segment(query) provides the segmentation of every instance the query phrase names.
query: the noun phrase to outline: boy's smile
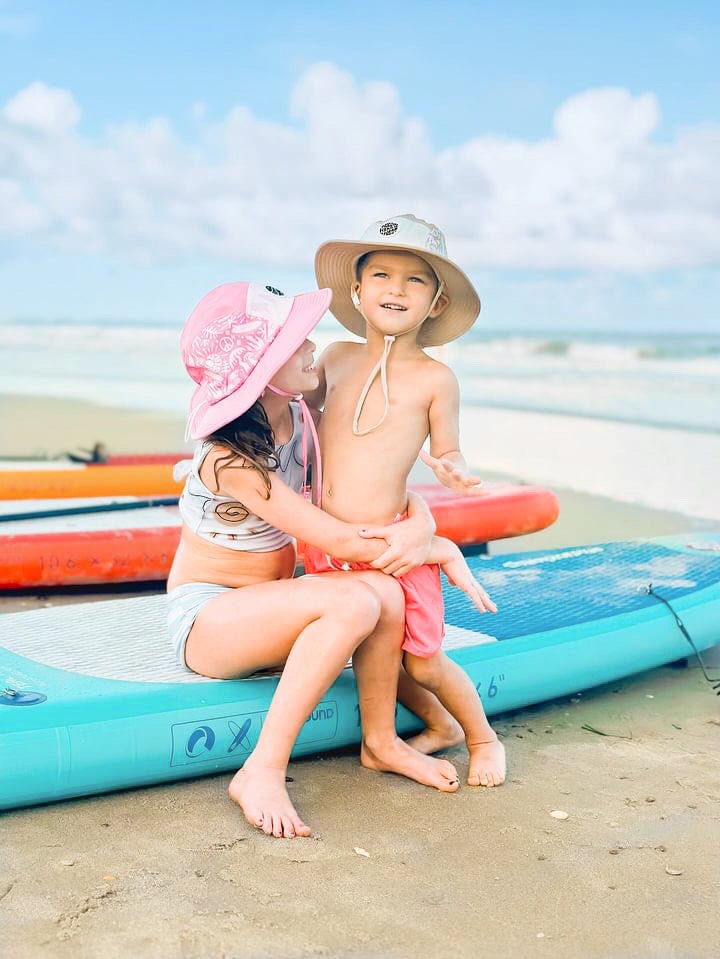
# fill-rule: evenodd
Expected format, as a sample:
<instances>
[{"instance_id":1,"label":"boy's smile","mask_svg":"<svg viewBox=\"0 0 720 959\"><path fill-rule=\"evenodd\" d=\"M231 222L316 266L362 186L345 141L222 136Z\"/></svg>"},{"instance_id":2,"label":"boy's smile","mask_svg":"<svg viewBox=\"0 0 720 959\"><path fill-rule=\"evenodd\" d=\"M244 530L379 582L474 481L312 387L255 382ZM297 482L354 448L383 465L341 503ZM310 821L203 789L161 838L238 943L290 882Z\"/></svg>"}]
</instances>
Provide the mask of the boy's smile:
<instances>
[{"instance_id":1,"label":"boy's smile","mask_svg":"<svg viewBox=\"0 0 720 959\"><path fill-rule=\"evenodd\" d=\"M359 280L359 294L362 313L373 327L386 335L397 335L411 330L426 319L437 290L437 277L425 260L413 254L399 251L379 251L369 254L362 264ZM438 303L432 310L434 316L444 308Z\"/></svg>"}]
</instances>

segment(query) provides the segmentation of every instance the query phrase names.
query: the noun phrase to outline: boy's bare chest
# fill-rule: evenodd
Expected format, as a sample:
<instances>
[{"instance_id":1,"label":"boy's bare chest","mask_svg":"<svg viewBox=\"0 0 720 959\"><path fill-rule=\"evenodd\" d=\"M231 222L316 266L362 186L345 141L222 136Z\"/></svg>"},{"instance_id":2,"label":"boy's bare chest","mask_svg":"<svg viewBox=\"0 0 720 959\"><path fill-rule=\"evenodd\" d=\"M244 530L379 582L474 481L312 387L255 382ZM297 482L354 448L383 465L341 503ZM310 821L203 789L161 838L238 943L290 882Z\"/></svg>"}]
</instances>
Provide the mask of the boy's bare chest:
<instances>
[{"instance_id":1,"label":"boy's bare chest","mask_svg":"<svg viewBox=\"0 0 720 959\"><path fill-rule=\"evenodd\" d=\"M387 386L388 414L383 425L388 427L387 431L381 427L383 434L399 427L423 433L423 440L428 428L428 414L431 398L431 391L427 382L425 364L418 362L392 362L392 357L388 366ZM372 363L349 360L335 365L326 371L327 386L324 410L324 418L338 425L345 424L351 427L358 403L372 369ZM385 410L386 398L379 373L372 382L362 407L360 418L360 428L367 428L380 420Z\"/></svg>"}]
</instances>

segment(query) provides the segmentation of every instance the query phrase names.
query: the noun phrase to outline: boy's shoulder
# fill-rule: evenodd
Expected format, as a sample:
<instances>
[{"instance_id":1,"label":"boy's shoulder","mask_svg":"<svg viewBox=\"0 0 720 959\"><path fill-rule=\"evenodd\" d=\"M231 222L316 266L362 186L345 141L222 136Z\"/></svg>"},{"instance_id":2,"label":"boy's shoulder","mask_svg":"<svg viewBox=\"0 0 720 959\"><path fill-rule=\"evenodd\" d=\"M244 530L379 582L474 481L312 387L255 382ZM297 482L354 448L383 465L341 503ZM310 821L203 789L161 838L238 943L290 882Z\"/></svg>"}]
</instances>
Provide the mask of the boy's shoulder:
<instances>
[{"instance_id":1,"label":"boy's shoulder","mask_svg":"<svg viewBox=\"0 0 720 959\"><path fill-rule=\"evenodd\" d=\"M431 378L432 385L439 388L446 388L450 386L457 385L457 379L456 375L450 367L442 361L423 353L423 356L427 363L423 374Z\"/></svg>"},{"instance_id":2,"label":"boy's shoulder","mask_svg":"<svg viewBox=\"0 0 720 959\"><path fill-rule=\"evenodd\" d=\"M319 361L326 370L332 364L351 358L354 354L359 357L364 344L350 341L337 341L326 346L321 355Z\"/></svg>"}]
</instances>

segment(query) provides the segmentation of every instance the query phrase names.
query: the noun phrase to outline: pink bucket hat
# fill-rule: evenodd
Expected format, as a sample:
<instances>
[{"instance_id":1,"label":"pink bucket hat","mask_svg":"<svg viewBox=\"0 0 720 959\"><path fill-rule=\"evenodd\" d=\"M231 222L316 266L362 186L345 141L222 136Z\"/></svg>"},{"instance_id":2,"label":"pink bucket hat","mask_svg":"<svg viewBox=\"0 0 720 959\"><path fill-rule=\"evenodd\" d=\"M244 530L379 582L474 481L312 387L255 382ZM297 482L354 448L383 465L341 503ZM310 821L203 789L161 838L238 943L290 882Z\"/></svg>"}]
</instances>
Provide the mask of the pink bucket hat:
<instances>
[{"instance_id":1,"label":"pink bucket hat","mask_svg":"<svg viewBox=\"0 0 720 959\"><path fill-rule=\"evenodd\" d=\"M234 282L218 286L203 297L192 312L181 334L182 359L190 376L198 385L191 400L186 434L193 439L202 439L247 411L260 396L278 371L300 347L328 309L333 294L328 288L295 296L285 296L273 287L244 282Z\"/></svg>"}]
</instances>

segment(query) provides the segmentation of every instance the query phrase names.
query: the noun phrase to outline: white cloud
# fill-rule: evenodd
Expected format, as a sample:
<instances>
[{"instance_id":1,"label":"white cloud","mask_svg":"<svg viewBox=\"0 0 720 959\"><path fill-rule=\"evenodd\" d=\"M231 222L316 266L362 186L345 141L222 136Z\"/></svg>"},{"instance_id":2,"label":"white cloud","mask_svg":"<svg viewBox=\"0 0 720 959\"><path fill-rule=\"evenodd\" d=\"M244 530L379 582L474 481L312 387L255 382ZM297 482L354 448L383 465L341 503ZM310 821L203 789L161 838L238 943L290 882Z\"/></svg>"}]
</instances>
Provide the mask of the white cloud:
<instances>
[{"instance_id":1,"label":"white cloud","mask_svg":"<svg viewBox=\"0 0 720 959\"><path fill-rule=\"evenodd\" d=\"M40 82L35 82L22 90L8 102L3 109L3 117L10 125L22 128L27 128L50 137L70 133L80 120L80 111L71 94L64 90L51 88Z\"/></svg>"},{"instance_id":2,"label":"white cloud","mask_svg":"<svg viewBox=\"0 0 720 959\"><path fill-rule=\"evenodd\" d=\"M290 96L294 125L267 122L240 104L214 124L195 106L197 140L182 141L166 118L108 128L100 138L86 138L78 128L80 110L70 92L35 83L13 96L0 113L0 233L34 235L63 248L112 253L143 262L217 255L248 263L308 267L315 245L332 236L352 236L377 217L410 211L439 223L448 234L451 255L467 269L496 266L520 268L646 270L717 263L720 259L720 126L689 127L667 143L652 142L661 111L652 93L634 96L622 88L593 89L571 97L557 108L551 137L533 142L480 134L453 148L435 151L425 123L404 113L397 90L388 83L360 83L331 63L318 63L302 74Z\"/></svg>"}]
</instances>

